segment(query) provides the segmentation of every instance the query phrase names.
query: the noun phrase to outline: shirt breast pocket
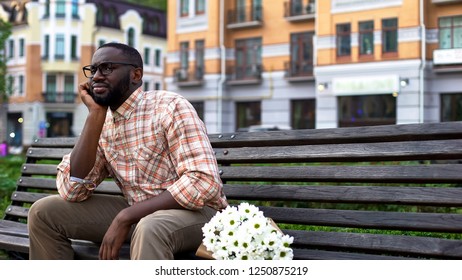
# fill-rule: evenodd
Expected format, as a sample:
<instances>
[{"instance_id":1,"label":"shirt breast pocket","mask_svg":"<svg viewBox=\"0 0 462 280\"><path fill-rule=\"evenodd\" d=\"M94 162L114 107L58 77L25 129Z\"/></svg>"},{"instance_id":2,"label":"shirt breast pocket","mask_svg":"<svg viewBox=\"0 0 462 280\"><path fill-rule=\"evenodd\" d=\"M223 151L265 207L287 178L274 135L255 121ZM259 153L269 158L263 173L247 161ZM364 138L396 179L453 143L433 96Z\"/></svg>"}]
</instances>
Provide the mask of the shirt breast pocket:
<instances>
[{"instance_id":1,"label":"shirt breast pocket","mask_svg":"<svg viewBox=\"0 0 462 280\"><path fill-rule=\"evenodd\" d=\"M143 146L136 149L134 154L134 158L136 163L137 170L136 171L137 175L137 179L143 181L139 183L160 183L168 179L171 168L168 164L165 153L162 149L155 146Z\"/></svg>"}]
</instances>

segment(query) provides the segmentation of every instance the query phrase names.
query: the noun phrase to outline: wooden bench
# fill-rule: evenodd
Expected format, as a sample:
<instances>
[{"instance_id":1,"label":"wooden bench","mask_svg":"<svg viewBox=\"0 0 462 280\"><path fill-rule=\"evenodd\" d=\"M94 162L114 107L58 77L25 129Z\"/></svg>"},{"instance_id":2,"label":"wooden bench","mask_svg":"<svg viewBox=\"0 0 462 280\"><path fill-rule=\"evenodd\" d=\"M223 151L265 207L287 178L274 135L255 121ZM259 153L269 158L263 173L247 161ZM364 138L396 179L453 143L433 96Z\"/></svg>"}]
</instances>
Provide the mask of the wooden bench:
<instances>
[{"instance_id":1,"label":"wooden bench","mask_svg":"<svg viewBox=\"0 0 462 280\"><path fill-rule=\"evenodd\" d=\"M216 134L209 136L215 150L226 194L231 203L246 201L256 204L286 232L295 238L293 246L296 259L462 259L462 163L462 122L418 124L347 128ZM36 141L27 151L27 161L22 168L22 173L0 226L0 248L17 257L28 257L27 215L30 204L40 198L55 192L56 165L64 154L70 151L75 142L75 138L44 138ZM98 245L84 241L75 241L73 245L78 258L93 259L97 257ZM120 195L113 182L105 182L98 187L98 192ZM128 259L128 245L123 248L123 256Z\"/></svg>"}]
</instances>

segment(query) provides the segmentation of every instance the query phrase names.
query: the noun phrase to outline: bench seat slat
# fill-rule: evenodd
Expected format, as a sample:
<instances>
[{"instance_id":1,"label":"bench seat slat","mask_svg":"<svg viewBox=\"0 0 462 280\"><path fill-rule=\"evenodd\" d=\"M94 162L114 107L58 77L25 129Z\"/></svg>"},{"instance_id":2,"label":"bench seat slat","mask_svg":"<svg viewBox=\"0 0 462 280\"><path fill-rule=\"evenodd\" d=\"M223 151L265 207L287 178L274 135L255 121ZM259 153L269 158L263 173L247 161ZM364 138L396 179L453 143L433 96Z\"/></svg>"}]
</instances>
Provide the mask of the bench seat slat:
<instances>
[{"instance_id":1,"label":"bench seat slat","mask_svg":"<svg viewBox=\"0 0 462 280\"><path fill-rule=\"evenodd\" d=\"M311 231L295 230L284 230L284 233L288 234L294 237L294 242L295 246L307 247L320 249L343 250L358 250L362 252L389 254L400 254L420 256L423 255L434 258L462 258L462 240L454 240L428 237L393 235L357 233L337 232Z\"/></svg>"},{"instance_id":2,"label":"bench seat slat","mask_svg":"<svg viewBox=\"0 0 462 280\"><path fill-rule=\"evenodd\" d=\"M409 260L414 258L404 257L398 257L381 255L369 254L354 253L333 251L320 250L310 249L305 249L293 248L294 256L294 260Z\"/></svg>"},{"instance_id":3,"label":"bench seat slat","mask_svg":"<svg viewBox=\"0 0 462 280\"><path fill-rule=\"evenodd\" d=\"M245 181L265 181L263 180L291 182L295 181L312 182L337 182L392 183L458 183L462 181L462 165L454 164L436 164L432 165L396 166L386 165L364 166L258 166L219 166L223 180L236 181L240 180Z\"/></svg>"},{"instance_id":4,"label":"bench seat slat","mask_svg":"<svg viewBox=\"0 0 462 280\"><path fill-rule=\"evenodd\" d=\"M462 215L457 214L420 213L398 212L370 211L350 210L318 209L276 207L260 206L260 208L267 216L272 218L275 222L280 223L343 227L378 229L386 229L419 231L458 233L462 233Z\"/></svg>"},{"instance_id":5,"label":"bench seat slat","mask_svg":"<svg viewBox=\"0 0 462 280\"><path fill-rule=\"evenodd\" d=\"M344 144L313 145L295 146L261 147L223 148L215 149L217 160L222 163L236 163L275 162L339 162L374 161L378 159L382 161L393 160L424 160L430 158L434 160L453 159L462 159L462 140L447 140L441 141L403 142L397 142L392 145L388 143Z\"/></svg>"},{"instance_id":6,"label":"bench seat slat","mask_svg":"<svg viewBox=\"0 0 462 280\"><path fill-rule=\"evenodd\" d=\"M40 160L47 159L60 161L64 155L70 153L72 149L70 148L59 148L55 147L45 148L40 148L32 147L27 150L27 155L29 159L36 159Z\"/></svg>"},{"instance_id":7,"label":"bench seat slat","mask_svg":"<svg viewBox=\"0 0 462 280\"><path fill-rule=\"evenodd\" d=\"M56 178L50 178L28 177L21 177L17 185L22 188L53 191L57 192L56 182ZM117 194L122 194L122 193L116 184L113 180L108 180L102 182L95 190L96 193Z\"/></svg>"},{"instance_id":8,"label":"bench seat slat","mask_svg":"<svg viewBox=\"0 0 462 280\"><path fill-rule=\"evenodd\" d=\"M358 203L381 204L398 204L421 205L462 207L462 188L443 188L421 187L405 187L401 186L397 187L377 186L326 186L274 185L251 185L225 184L224 189L225 193L229 199L279 201L323 202L340 203Z\"/></svg>"},{"instance_id":9,"label":"bench seat slat","mask_svg":"<svg viewBox=\"0 0 462 280\"><path fill-rule=\"evenodd\" d=\"M309 129L282 131L234 133L210 134L209 138L213 146L218 148L225 147L249 147L272 146L295 145L332 144L385 142L435 140L450 139L460 139L460 131L462 131L462 122L456 122L434 123L397 125L387 125L360 127L338 128Z\"/></svg>"},{"instance_id":10,"label":"bench seat slat","mask_svg":"<svg viewBox=\"0 0 462 280\"><path fill-rule=\"evenodd\" d=\"M22 174L25 175L43 175L56 176L57 172L56 165L48 164L43 164L33 163L35 164L29 163L27 163L22 166Z\"/></svg>"}]
</instances>

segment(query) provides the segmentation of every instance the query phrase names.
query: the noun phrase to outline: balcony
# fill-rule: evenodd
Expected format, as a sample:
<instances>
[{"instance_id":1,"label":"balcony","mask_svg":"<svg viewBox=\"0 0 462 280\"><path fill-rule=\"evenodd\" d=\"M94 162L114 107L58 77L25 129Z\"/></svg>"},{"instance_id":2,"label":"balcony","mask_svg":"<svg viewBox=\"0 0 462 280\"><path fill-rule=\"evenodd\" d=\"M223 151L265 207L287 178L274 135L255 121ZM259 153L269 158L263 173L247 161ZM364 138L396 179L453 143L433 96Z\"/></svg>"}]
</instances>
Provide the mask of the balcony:
<instances>
[{"instance_id":1,"label":"balcony","mask_svg":"<svg viewBox=\"0 0 462 280\"><path fill-rule=\"evenodd\" d=\"M290 82L301 82L314 80L313 71L313 66L311 61L307 62L291 61L287 61L285 64L285 78Z\"/></svg>"},{"instance_id":2,"label":"balcony","mask_svg":"<svg viewBox=\"0 0 462 280\"><path fill-rule=\"evenodd\" d=\"M227 85L243 85L256 84L260 84L262 80L262 76L263 68L261 64L250 64L252 65L233 66L227 68L228 80Z\"/></svg>"},{"instance_id":3,"label":"balcony","mask_svg":"<svg viewBox=\"0 0 462 280\"><path fill-rule=\"evenodd\" d=\"M239 29L248 28L261 27L263 23L263 11L261 5L254 5L256 6L245 7L234 10L228 10L228 20L227 29Z\"/></svg>"},{"instance_id":4,"label":"balcony","mask_svg":"<svg viewBox=\"0 0 462 280\"><path fill-rule=\"evenodd\" d=\"M204 72L204 68L202 65L201 67L197 66L190 71L188 68L178 68L174 69L174 80L176 84L180 87L186 87L199 86L203 84Z\"/></svg>"},{"instance_id":5,"label":"balcony","mask_svg":"<svg viewBox=\"0 0 462 280\"><path fill-rule=\"evenodd\" d=\"M73 92L46 92L42 93L44 100L45 103L60 104L74 104L77 93Z\"/></svg>"},{"instance_id":6,"label":"balcony","mask_svg":"<svg viewBox=\"0 0 462 280\"><path fill-rule=\"evenodd\" d=\"M310 20L315 18L315 14L316 12L315 8L316 6L314 1L310 1L306 0L305 1L299 0L291 0L284 3L284 16L287 20L292 22L305 21Z\"/></svg>"}]
</instances>

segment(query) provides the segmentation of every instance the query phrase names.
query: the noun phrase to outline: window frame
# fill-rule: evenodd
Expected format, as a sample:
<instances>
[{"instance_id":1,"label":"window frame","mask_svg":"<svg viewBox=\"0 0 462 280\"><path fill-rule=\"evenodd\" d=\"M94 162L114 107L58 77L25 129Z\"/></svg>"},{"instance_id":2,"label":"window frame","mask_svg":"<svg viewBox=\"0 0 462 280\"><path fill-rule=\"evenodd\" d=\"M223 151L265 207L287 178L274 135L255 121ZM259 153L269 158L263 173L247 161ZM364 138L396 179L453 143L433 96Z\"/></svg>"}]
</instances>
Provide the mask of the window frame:
<instances>
[{"instance_id":1,"label":"window frame","mask_svg":"<svg viewBox=\"0 0 462 280\"><path fill-rule=\"evenodd\" d=\"M360 56L364 56L373 55L374 53L374 21L372 20L368 20L366 21L360 21L358 24L359 36L358 41L359 39L359 54ZM369 40L369 44L367 44L367 40Z\"/></svg>"},{"instance_id":2,"label":"window frame","mask_svg":"<svg viewBox=\"0 0 462 280\"><path fill-rule=\"evenodd\" d=\"M462 48L462 40L460 40L460 45L456 45L454 40L458 37L455 31L456 30L458 29L459 33L462 33L462 15L458 15L456 16L446 16L438 18L438 34L439 32L438 45L439 49L447 49ZM449 47L443 47L441 37L445 35L444 31L449 31L449 36L450 34L449 40L450 42ZM444 20L450 20L450 25L448 26L442 26L442 21ZM460 18L460 24L456 24L455 25L454 20L458 18Z\"/></svg>"},{"instance_id":3,"label":"window frame","mask_svg":"<svg viewBox=\"0 0 462 280\"><path fill-rule=\"evenodd\" d=\"M342 58L351 57L352 50L351 45L351 23L338 23L340 24L336 24L336 55L338 58ZM342 31L342 27L344 28Z\"/></svg>"},{"instance_id":4,"label":"window frame","mask_svg":"<svg viewBox=\"0 0 462 280\"><path fill-rule=\"evenodd\" d=\"M382 54L397 54L399 45L398 40L398 18L385 18L387 19L382 19ZM386 47L388 45L388 41L387 38L392 34L394 34L393 38L394 42L394 49ZM386 26L385 22L390 22L395 20L396 24L397 25L391 26Z\"/></svg>"}]
</instances>

